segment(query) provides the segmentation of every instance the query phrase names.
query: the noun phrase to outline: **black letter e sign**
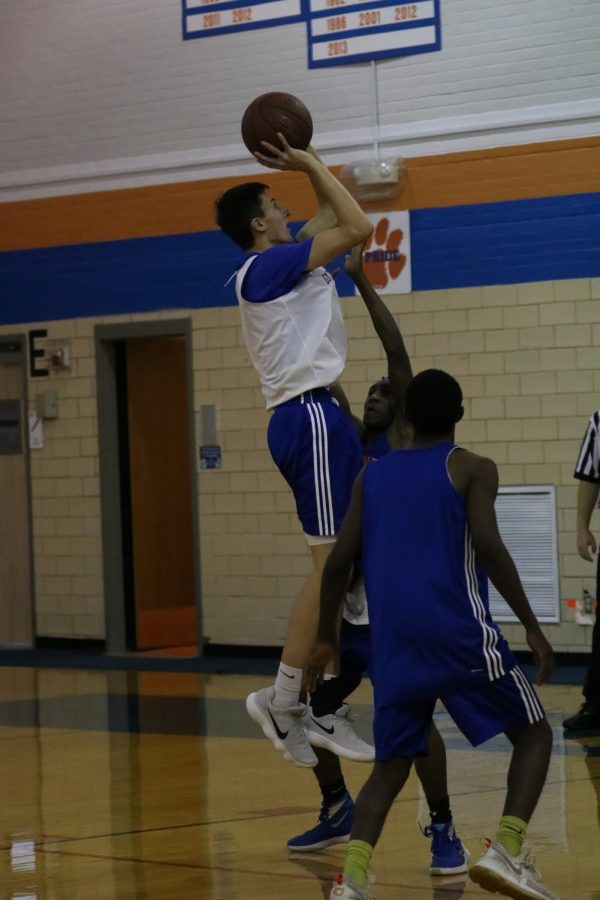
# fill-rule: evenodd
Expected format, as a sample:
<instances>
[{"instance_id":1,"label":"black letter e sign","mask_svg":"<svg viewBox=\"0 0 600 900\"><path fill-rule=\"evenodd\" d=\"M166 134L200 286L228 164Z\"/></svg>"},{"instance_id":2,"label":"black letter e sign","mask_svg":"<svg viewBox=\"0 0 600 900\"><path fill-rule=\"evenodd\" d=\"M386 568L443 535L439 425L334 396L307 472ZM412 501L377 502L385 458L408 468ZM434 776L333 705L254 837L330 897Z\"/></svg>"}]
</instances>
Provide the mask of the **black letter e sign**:
<instances>
[{"instance_id":1,"label":"black letter e sign","mask_svg":"<svg viewBox=\"0 0 600 900\"><path fill-rule=\"evenodd\" d=\"M47 377L50 371L46 368L37 368L34 360L45 357L45 351L40 348L36 348L36 339L47 337L47 329L36 329L28 331L29 355L29 359L30 375L32 378L37 377Z\"/></svg>"}]
</instances>

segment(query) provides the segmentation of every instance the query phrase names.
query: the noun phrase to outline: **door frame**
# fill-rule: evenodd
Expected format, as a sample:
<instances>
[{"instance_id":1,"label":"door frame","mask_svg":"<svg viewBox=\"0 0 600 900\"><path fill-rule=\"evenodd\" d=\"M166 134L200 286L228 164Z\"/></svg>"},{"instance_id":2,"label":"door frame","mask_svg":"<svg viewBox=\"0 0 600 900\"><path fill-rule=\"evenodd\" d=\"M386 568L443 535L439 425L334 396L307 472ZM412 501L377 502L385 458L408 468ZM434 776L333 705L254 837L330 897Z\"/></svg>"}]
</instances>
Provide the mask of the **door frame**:
<instances>
[{"instance_id":1,"label":"door frame","mask_svg":"<svg viewBox=\"0 0 600 900\"><path fill-rule=\"evenodd\" d=\"M20 333L8 333L0 335L2 341L14 341L19 343L20 362L18 363L21 373L22 427L23 454L25 458L25 475L27 495L27 511L28 549L30 580L29 591L30 617L30 636L29 641L4 643L0 645L3 649L14 648L31 648L36 646L37 634L36 587L33 517L33 493L31 455L29 435L29 405L30 399L29 376L29 334Z\"/></svg>"},{"instance_id":2,"label":"door frame","mask_svg":"<svg viewBox=\"0 0 600 900\"><path fill-rule=\"evenodd\" d=\"M185 337L190 455L190 470L192 490L192 507L195 575L194 580L198 657L203 655L203 635L198 482L196 459L192 331L191 318L181 318L119 323L95 326L95 346L97 365L97 383L99 447L100 497L101 506L106 642L106 653L117 654L127 652L122 519L120 478L121 472L119 452L116 343L135 338L168 337L178 336Z\"/></svg>"}]
</instances>

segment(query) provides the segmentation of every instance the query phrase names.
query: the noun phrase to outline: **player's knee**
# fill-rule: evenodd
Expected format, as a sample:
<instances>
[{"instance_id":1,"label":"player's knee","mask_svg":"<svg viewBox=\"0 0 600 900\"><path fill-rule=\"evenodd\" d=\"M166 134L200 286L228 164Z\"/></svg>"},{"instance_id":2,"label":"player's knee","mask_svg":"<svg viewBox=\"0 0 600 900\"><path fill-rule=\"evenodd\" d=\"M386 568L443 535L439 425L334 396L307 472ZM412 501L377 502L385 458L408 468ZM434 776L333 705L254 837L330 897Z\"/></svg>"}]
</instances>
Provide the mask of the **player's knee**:
<instances>
[{"instance_id":1,"label":"player's knee","mask_svg":"<svg viewBox=\"0 0 600 900\"><path fill-rule=\"evenodd\" d=\"M395 797L402 788L408 777L413 762L412 758L404 757L398 757L383 761L376 761L372 773L372 777L386 787L387 791Z\"/></svg>"},{"instance_id":2,"label":"player's knee","mask_svg":"<svg viewBox=\"0 0 600 900\"><path fill-rule=\"evenodd\" d=\"M547 719L545 717L534 724L536 731L536 736L540 743L550 754L553 744L553 733L550 725Z\"/></svg>"},{"instance_id":3,"label":"player's knee","mask_svg":"<svg viewBox=\"0 0 600 900\"><path fill-rule=\"evenodd\" d=\"M547 719L545 717L540 720L533 723L525 727L506 732L507 736L515 748L534 745L540 749L550 754L553 742L553 733Z\"/></svg>"}]
</instances>

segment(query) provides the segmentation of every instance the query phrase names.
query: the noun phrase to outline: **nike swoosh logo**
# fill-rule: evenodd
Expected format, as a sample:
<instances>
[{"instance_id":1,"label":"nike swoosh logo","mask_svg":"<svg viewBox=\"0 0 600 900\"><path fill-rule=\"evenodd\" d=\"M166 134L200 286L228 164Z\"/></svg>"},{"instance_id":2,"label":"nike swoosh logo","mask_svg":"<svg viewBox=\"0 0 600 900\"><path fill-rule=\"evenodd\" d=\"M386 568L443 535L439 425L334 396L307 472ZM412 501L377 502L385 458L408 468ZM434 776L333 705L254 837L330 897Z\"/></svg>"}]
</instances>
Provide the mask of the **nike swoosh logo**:
<instances>
[{"instance_id":1,"label":"nike swoosh logo","mask_svg":"<svg viewBox=\"0 0 600 900\"><path fill-rule=\"evenodd\" d=\"M344 812L344 814L336 821L331 820L330 823L331 827L336 828L340 827L341 825L347 817L348 816L348 812Z\"/></svg>"},{"instance_id":2,"label":"nike swoosh logo","mask_svg":"<svg viewBox=\"0 0 600 900\"><path fill-rule=\"evenodd\" d=\"M313 722L321 729L325 732L331 735L333 735L335 730L333 726L332 727L328 727L324 726L320 723L311 715L310 717L312 721Z\"/></svg>"},{"instance_id":3,"label":"nike swoosh logo","mask_svg":"<svg viewBox=\"0 0 600 900\"><path fill-rule=\"evenodd\" d=\"M284 672L280 673L282 674L286 677L292 680L296 677L293 675L289 675L288 673Z\"/></svg>"},{"instance_id":4,"label":"nike swoosh logo","mask_svg":"<svg viewBox=\"0 0 600 900\"><path fill-rule=\"evenodd\" d=\"M523 873L522 868L511 865L510 867L513 871L515 876L519 878L521 878Z\"/></svg>"},{"instance_id":5,"label":"nike swoosh logo","mask_svg":"<svg viewBox=\"0 0 600 900\"><path fill-rule=\"evenodd\" d=\"M277 724L270 711L271 710L267 710L272 723L278 736L281 740L285 740L290 732L282 732Z\"/></svg>"}]
</instances>

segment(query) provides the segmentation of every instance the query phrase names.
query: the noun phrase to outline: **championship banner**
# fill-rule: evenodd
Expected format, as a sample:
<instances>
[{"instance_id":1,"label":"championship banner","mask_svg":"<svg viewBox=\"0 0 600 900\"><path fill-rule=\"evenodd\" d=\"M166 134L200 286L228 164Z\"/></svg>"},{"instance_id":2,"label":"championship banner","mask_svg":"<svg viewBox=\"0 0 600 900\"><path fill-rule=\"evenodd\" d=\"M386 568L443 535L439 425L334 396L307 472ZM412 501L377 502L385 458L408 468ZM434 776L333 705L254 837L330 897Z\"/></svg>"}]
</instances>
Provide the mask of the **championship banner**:
<instances>
[{"instance_id":1,"label":"championship banner","mask_svg":"<svg viewBox=\"0 0 600 900\"><path fill-rule=\"evenodd\" d=\"M308 0L308 68L360 63L375 60L441 50L441 31L440 0L419 0L409 3L399 3L395 0L382 0L376 3L359 0Z\"/></svg>"},{"instance_id":2,"label":"championship banner","mask_svg":"<svg viewBox=\"0 0 600 900\"><path fill-rule=\"evenodd\" d=\"M389 294L410 293L412 289L410 245L410 215L408 210L388 213L373 213L367 214L374 227L374 232L363 252L363 268L374 288L381 294Z\"/></svg>"}]
</instances>

